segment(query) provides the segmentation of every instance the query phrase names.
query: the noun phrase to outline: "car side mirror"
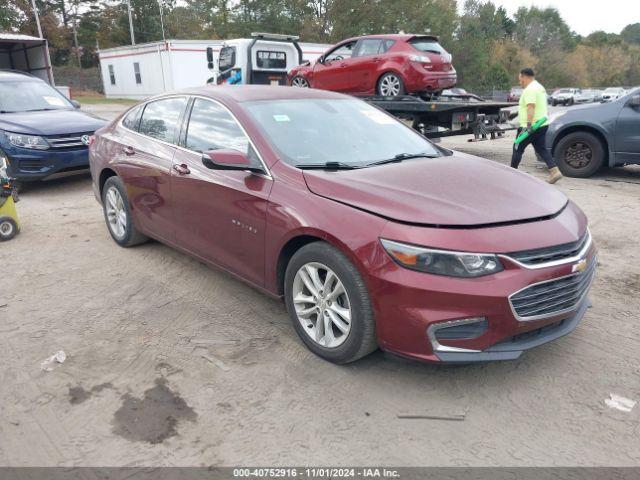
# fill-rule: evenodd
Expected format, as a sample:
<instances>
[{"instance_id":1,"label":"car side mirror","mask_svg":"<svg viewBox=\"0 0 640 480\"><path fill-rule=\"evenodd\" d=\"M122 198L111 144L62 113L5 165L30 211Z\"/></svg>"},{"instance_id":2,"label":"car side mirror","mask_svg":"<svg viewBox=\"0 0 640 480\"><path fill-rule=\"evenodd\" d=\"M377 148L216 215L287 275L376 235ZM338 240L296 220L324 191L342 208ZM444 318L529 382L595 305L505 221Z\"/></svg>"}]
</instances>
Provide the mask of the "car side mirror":
<instances>
[{"instance_id":1,"label":"car side mirror","mask_svg":"<svg viewBox=\"0 0 640 480\"><path fill-rule=\"evenodd\" d=\"M633 108L637 108L640 107L640 94L639 94L632 96L627 103L627 105Z\"/></svg>"},{"instance_id":2,"label":"car side mirror","mask_svg":"<svg viewBox=\"0 0 640 480\"><path fill-rule=\"evenodd\" d=\"M320 56L319 58L318 56L317 63L324 64L325 61L325 57L324 56Z\"/></svg>"},{"instance_id":3,"label":"car side mirror","mask_svg":"<svg viewBox=\"0 0 640 480\"><path fill-rule=\"evenodd\" d=\"M255 166L245 154L237 150L231 149L218 149L220 150L215 150L204 152L202 156L202 161L205 167L215 170L230 170L249 171L255 173L264 173L263 168Z\"/></svg>"},{"instance_id":4,"label":"car side mirror","mask_svg":"<svg viewBox=\"0 0 640 480\"><path fill-rule=\"evenodd\" d=\"M207 62L209 63L213 63L214 59L213 52L213 48L211 47L207 47L206 50L206 54Z\"/></svg>"},{"instance_id":5,"label":"car side mirror","mask_svg":"<svg viewBox=\"0 0 640 480\"><path fill-rule=\"evenodd\" d=\"M71 103L75 109L79 109L81 108L81 104L78 101L74 100L70 100Z\"/></svg>"}]
</instances>

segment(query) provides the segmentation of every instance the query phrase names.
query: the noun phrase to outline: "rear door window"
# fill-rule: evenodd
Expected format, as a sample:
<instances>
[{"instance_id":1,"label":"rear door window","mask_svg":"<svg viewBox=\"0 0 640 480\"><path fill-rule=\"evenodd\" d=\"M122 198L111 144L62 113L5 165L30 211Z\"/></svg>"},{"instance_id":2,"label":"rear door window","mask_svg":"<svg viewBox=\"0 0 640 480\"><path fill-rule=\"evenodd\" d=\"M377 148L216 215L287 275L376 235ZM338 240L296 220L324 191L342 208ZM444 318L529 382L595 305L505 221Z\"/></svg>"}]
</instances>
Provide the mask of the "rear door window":
<instances>
[{"instance_id":1,"label":"rear door window","mask_svg":"<svg viewBox=\"0 0 640 480\"><path fill-rule=\"evenodd\" d=\"M143 108L143 106L137 106L130 111L124 118L122 122L123 126L129 129L137 132L139 127L140 119Z\"/></svg>"},{"instance_id":2,"label":"rear door window","mask_svg":"<svg viewBox=\"0 0 640 480\"><path fill-rule=\"evenodd\" d=\"M383 48L383 39L364 39L359 42L357 49L356 56L359 57L375 55L379 53Z\"/></svg>"},{"instance_id":3,"label":"rear door window","mask_svg":"<svg viewBox=\"0 0 640 480\"><path fill-rule=\"evenodd\" d=\"M175 143L176 135L179 129L179 121L187 103L186 97L175 97L155 101L148 103L144 109L140 123L139 129L139 133L146 135L155 139L170 143Z\"/></svg>"},{"instance_id":4,"label":"rear door window","mask_svg":"<svg viewBox=\"0 0 640 480\"><path fill-rule=\"evenodd\" d=\"M418 51L439 54L447 54L446 50L440 45L438 41L432 38L424 37L420 37L412 39L409 43Z\"/></svg>"}]
</instances>

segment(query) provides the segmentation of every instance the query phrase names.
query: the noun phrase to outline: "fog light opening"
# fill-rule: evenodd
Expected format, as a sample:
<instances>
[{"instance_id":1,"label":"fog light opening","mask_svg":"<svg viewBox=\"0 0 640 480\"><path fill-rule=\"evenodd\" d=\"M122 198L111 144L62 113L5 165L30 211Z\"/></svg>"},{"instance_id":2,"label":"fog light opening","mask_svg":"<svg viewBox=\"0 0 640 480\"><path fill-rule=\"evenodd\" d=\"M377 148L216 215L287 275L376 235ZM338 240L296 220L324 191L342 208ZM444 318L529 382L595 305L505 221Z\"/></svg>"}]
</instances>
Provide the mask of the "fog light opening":
<instances>
[{"instance_id":1,"label":"fog light opening","mask_svg":"<svg viewBox=\"0 0 640 480\"><path fill-rule=\"evenodd\" d=\"M450 340L469 340L477 338L484 334L488 329L488 319L485 316L435 323L429 326L427 330L427 335L434 352L459 352L476 353L481 351L476 350L454 347L443 345L439 342Z\"/></svg>"}]
</instances>

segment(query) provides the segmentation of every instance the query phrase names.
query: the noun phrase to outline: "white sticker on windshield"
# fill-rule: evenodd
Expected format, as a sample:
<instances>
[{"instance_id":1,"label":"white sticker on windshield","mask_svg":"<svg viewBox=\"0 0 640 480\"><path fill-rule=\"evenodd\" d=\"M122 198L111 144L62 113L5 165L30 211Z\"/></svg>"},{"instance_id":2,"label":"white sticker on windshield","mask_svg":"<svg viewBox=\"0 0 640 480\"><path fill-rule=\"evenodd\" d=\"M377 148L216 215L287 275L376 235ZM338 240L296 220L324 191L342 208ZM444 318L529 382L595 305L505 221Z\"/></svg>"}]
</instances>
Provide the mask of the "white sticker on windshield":
<instances>
[{"instance_id":1,"label":"white sticker on windshield","mask_svg":"<svg viewBox=\"0 0 640 480\"><path fill-rule=\"evenodd\" d=\"M280 122L290 122L290 119L288 115L284 114L274 114L273 117L275 121Z\"/></svg>"},{"instance_id":2,"label":"white sticker on windshield","mask_svg":"<svg viewBox=\"0 0 640 480\"><path fill-rule=\"evenodd\" d=\"M50 105L55 106L60 106L64 107L65 105L64 101L60 98L59 97L47 96L43 96L44 100Z\"/></svg>"},{"instance_id":3,"label":"white sticker on windshield","mask_svg":"<svg viewBox=\"0 0 640 480\"><path fill-rule=\"evenodd\" d=\"M374 109L368 109L366 110L360 110L363 114L375 122L379 124L386 125L394 124L395 120L389 116L384 113Z\"/></svg>"}]
</instances>

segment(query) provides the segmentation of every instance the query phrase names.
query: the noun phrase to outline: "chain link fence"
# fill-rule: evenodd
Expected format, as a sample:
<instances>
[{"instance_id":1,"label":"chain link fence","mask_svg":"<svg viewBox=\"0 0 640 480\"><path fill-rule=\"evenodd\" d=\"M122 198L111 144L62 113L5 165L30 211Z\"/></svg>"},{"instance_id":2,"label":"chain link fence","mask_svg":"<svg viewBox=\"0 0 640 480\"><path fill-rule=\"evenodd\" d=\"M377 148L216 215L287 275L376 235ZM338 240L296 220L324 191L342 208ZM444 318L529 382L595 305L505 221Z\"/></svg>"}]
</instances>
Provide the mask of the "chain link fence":
<instances>
[{"instance_id":1,"label":"chain link fence","mask_svg":"<svg viewBox=\"0 0 640 480\"><path fill-rule=\"evenodd\" d=\"M87 91L104 93L100 72L98 67L88 68L80 68L76 66L53 66L54 83L59 86L67 86L71 88L72 94L82 91Z\"/></svg>"}]
</instances>

